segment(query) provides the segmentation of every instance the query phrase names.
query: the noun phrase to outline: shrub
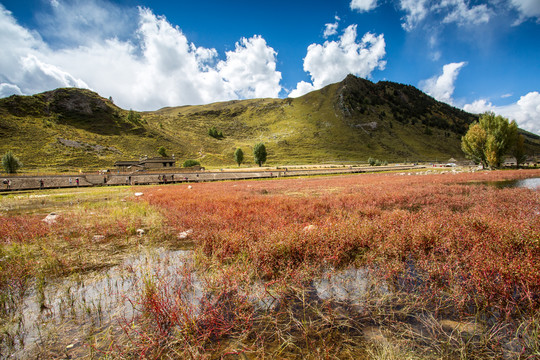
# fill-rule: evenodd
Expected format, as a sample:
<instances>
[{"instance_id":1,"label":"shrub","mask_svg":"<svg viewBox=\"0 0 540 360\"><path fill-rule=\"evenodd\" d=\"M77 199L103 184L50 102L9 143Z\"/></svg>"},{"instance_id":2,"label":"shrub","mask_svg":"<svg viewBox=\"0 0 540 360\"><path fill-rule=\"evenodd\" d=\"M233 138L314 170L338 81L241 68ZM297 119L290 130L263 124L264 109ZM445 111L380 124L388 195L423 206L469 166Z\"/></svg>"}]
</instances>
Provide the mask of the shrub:
<instances>
[{"instance_id":1,"label":"shrub","mask_svg":"<svg viewBox=\"0 0 540 360\"><path fill-rule=\"evenodd\" d=\"M189 167L196 166L200 165L200 162L196 160L191 159L187 159L183 164L184 169L185 168Z\"/></svg>"},{"instance_id":2,"label":"shrub","mask_svg":"<svg viewBox=\"0 0 540 360\"><path fill-rule=\"evenodd\" d=\"M372 166L381 166L381 165L385 166L389 163L385 160L381 160L370 157L368 160L369 165Z\"/></svg>"},{"instance_id":3,"label":"shrub","mask_svg":"<svg viewBox=\"0 0 540 360\"><path fill-rule=\"evenodd\" d=\"M163 157L167 157L168 156L166 152L166 148L165 150L164 146L160 146L162 147L159 147L157 151L159 155Z\"/></svg>"},{"instance_id":4,"label":"shrub","mask_svg":"<svg viewBox=\"0 0 540 360\"><path fill-rule=\"evenodd\" d=\"M140 124L142 118L140 114L130 109L128 114L127 116L127 120L132 123L136 124Z\"/></svg>"},{"instance_id":5,"label":"shrub","mask_svg":"<svg viewBox=\"0 0 540 360\"><path fill-rule=\"evenodd\" d=\"M10 151L8 151L2 158L2 165L4 169L7 173L16 173L19 168L23 165L17 157Z\"/></svg>"},{"instance_id":6,"label":"shrub","mask_svg":"<svg viewBox=\"0 0 540 360\"><path fill-rule=\"evenodd\" d=\"M215 127L213 127L208 130L209 137L210 136L217 139L222 139L224 137L222 131L218 131Z\"/></svg>"}]
</instances>

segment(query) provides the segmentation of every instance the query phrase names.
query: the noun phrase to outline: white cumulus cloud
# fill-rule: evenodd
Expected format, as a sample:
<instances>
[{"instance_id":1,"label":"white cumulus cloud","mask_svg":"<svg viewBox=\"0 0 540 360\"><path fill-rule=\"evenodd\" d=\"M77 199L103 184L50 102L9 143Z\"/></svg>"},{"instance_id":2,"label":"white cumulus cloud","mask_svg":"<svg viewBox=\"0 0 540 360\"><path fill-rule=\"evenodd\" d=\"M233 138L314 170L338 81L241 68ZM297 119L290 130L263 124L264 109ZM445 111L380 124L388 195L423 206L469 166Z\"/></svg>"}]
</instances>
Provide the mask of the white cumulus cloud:
<instances>
[{"instance_id":1,"label":"white cumulus cloud","mask_svg":"<svg viewBox=\"0 0 540 360\"><path fill-rule=\"evenodd\" d=\"M18 25L11 13L0 4L0 48L2 51L2 56L0 56L0 81L9 83L13 83L17 79L17 75L20 71L20 65L21 58L33 53L37 53L46 49L46 47L42 41L38 34L32 32Z\"/></svg>"},{"instance_id":2,"label":"white cumulus cloud","mask_svg":"<svg viewBox=\"0 0 540 360\"><path fill-rule=\"evenodd\" d=\"M503 116L516 121L519 127L526 130L540 135L540 93L536 91L530 92L523 96L515 103L508 105L500 106L496 106L484 99L477 100L470 104L467 104L462 108L466 111L473 113L482 113L488 111L492 111Z\"/></svg>"},{"instance_id":3,"label":"white cumulus cloud","mask_svg":"<svg viewBox=\"0 0 540 360\"><path fill-rule=\"evenodd\" d=\"M281 73L276 71L276 57L277 53L271 48L261 36L255 36L249 39L244 38L236 44L235 50L226 53L227 60L219 63L217 67L220 75L225 81L228 88L242 98L263 97L277 97L281 89L280 83L281 77Z\"/></svg>"},{"instance_id":4,"label":"white cumulus cloud","mask_svg":"<svg viewBox=\"0 0 540 360\"><path fill-rule=\"evenodd\" d=\"M400 0L400 9L406 13L404 18L404 22L402 25L403 28L408 31L412 30L418 23L425 19L429 12L428 4L428 0Z\"/></svg>"},{"instance_id":5,"label":"white cumulus cloud","mask_svg":"<svg viewBox=\"0 0 540 360\"><path fill-rule=\"evenodd\" d=\"M327 41L323 44L312 44L308 47L303 66L304 70L309 73L312 81L311 84L303 81L297 84L297 88L288 95L291 97L298 97L310 91L318 89L329 84L343 80L347 74L352 74L362 77L370 77L371 73L376 69L384 70L386 63L383 59L386 53L384 35L377 35L367 32L360 41L357 41L357 25L351 25L345 29L343 34L338 41Z\"/></svg>"},{"instance_id":6,"label":"white cumulus cloud","mask_svg":"<svg viewBox=\"0 0 540 360\"><path fill-rule=\"evenodd\" d=\"M473 103L464 105L463 109L468 112L476 114L480 114L489 111L493 111L494 107L491 102L489 102L485 99L478 99L480 100L475 100Z\"/></svg>"},{"instance_id":7,"label":"white cumulus cloud","mask_svg":"<svg viewBox=\"0 0 540 360\"><path fill-rule=\"evenodd\" d=\"M300 81L297 85L296 89L290 92L289 97L294 98L299 97L317 89L312 83L309 83L305 81Z\"/></svg>"},{"instance_id":8,"label":"white cumulus cloud","mask_svg":"<svg viewBox=\"0 0 540 360\"><path fill-rule=\"evenodd\" d=\"M122 38L126 37L135 30L138 21L134 21L137 17L137 9L121 7L107 0L52 0L50 3L51 7L43 14L37 17L37 20L40 25L43 37L51 40L58 41L65 45L75 46L95 41L102 41L108 38L113 38L118 37Z\"/></svg>"},{"instance_id":9,"label":"white cumulus cloud","mask_svg":"<svg viewBox=\"0 0 540 360\"><path fill-rule=\"evenodd\" d=\"M367 12L372 10L376 8L377 6L377 0L352 0L350 4L351 11L352 10L356 10L360 12Z\"/></svg>"},{"instance_id":10,"label":"white cumulus cloud","mask_svg":"<svg viewBox=\"0 0 540 360\"><path fill-rule=\"evenodd\" d=\"M336 21L333 23L329 23L325 24L325 29L323 35L325 39L329 37L330 36L335 35L338 33L337 28L338 30L340 18L337 15L335 18Z\"/></svg>"},{"instance_id":11,"label":"white cumulus cloud","mask_svg":"<svg viewBox=\"0 0 540 360\"><path fill-rule=\"evenodd\" d=\"M460 62L458 63L451 63L443 66L443 72L440 76L436 76L420 82L419 86L424 92L438 100L449 104L453 104L453 100L452 96L455 88L454 84L462 67L466 65L466 62Z\"/></svg>"},{"instance_id":12,"label":"white cumulus cloud","mask_svg":"<svg viewBox=\"0 0 540 360\"><path fill-rule=\"evenodd\" d=\"M400 0L399 4L401 9L405 14L402 25L405 30L410 31L427 18L432 16L435 21L440 21L444 23L455 23L459 25L476 25L489 22L489 21L494 12L485 4L471 6L468 0L443 0L439 1L431 0Z\"/></svg>"},{"instance_id":13,"label":"white cumulus cloud","mask_svg":"<svg viewBox=\"0 0 540 360\"><path fill-rule=\"evenodd\" d=\"M6 83L0 83L0 98L5 97L12 95L22 95L22 93L19 87L15 85Z\"/></svg>"},{"instance_id":14,"label":"white cumulus cloud","mask_svg":"<svg viewBox=\"0 0 540 360\"><path fill-rule=\"evenodd\" d=\"M534 92L530 92L524 96L521 97L517 102L517 106L512 109L510 109L511 115L517 122L521 127L537 134L540 134L540 93L536 91Z\"/></svg>"},{"instance_id":15,"label":"white cumulus cloud","mask_svg":"<svg viewBox=\"0 0 540 360\"><path fill-rule=\"evenodd\" d=\"M518 25L529 18L536 18L536 22L540 22L540 1L536 0L510 0L510 4L517 10L519 14L519 18L514 25Z\"/></svg>"},{"instance_id":16,"label":"white cumulus cloud","mask_svg":"<svg viewBox=\"0 0 540 360\"><path fill-rule=\"evenodd\" d=\"M460 25L466 25L468 24L475 25L483 23L487 23L490 19L492 12L485 4L476 5L471 7L463 0L443 0L440 4L433 7L435 9L441 8L444 9L445 7L448 12L442 21L445 23L452 23L454 22Z\"/></svg>"},{"instance_id":17,"label":"white cumulus cloud","mask_svg":"<svg viewBox=\"0 0 540 360\"><path fill-rule=\"evenodd\" d=\"M0 5L0 47L2 51L0 58L0 80L3 84L2 93L12 94L31 93L45 89L70 86L87 87L86 83L80 79L74 77L65 71L58 67L47 63L44 59L50 50L37 33L28 30L17 24L11 13Z\"/></svg>"},{"instance_id":18,"label":"white cumulus cloud","mask_svg":"<svg viewBox=\"0 0 540 360\"><path fill-rule=\"evenodd\" d=\"M66 87L71 87L88 88L88 85L82 80L74 77L70 74L53 65L44 62L40 60L34 55L30 54L20 60L22 79L23 83L27 84L27 89L31 92L39 91L39 88L44 84L51 88Z\"/></svg>"},{"instance_id":19,"label":"white cumulus cloud","mask_svg":"<svg viewBox=\"0 0 540 360\"><path fill-rule=\"evenodd\" d=\"M5 55L0 58L0 81L3 92L30 94L64 86L87 87L106 97L111 96L119 106L141 110L149 110L167 106L190 104L200 104L218 101L254 97L277 97L282 88L280 84L281 74L276 68L277 53L260 35L240 39L233 51L227 52L221 61L216 49L200 47L189 41L180 28L169 23L165 17L157 16L149 9L140 8L136 14L137 20L132 34L125 41L110 35L108 28L94 37L80 37L78 45L67 43L54 49L37 33L20 26L10 13L0 3L0 48ZM82 25L80 29L95 28L95 32L100 32L100 25L93 20ZM68 30L72 29L72 22L57 22ZM102 0L93 0L86 3L100 4ZM64 6L63 2L58 1L58 7Z\"/></svg>"}]
</instances>

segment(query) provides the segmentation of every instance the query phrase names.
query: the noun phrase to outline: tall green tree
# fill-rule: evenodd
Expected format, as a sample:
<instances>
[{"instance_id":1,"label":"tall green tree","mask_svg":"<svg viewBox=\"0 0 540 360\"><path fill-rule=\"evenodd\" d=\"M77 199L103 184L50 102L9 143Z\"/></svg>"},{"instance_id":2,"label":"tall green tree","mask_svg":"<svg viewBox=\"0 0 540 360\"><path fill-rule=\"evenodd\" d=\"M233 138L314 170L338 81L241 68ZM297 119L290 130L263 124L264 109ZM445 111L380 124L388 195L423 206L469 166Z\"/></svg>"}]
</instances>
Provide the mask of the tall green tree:
<instances>
[{"instance_id":1,"label":"tall green tree","mask_svg":"<svg viewBox=\"0 0 540 360\"><path fill-rule=\"evenodd\" d=\"M480 118L478 122L471 125L467 133L462 138L462 149L467 156L475 161L482 163L483 167L488 166L492 168L496 168L500 166L505 154L511 149L517 138L517 125L515 121L510 122L505 118L499 115L496 116L493 112L485 112Z\"/></svg>"},{"instance_id":2,"label":"tall green tree","mask_svg":"<svg viewBox=\"0 0 540 360\"><path fill-rule=\"evenodd\" d=\"M18 169L22 167L23 165L17 157L13 154L11 150L10 149L7 153L2 156L2 166L7 173L16 173Z\"/></svg>"},{"instance_id":3,"label":"tall green tree","mask_svg":"<svg viewBox=\"0 0 540 360\"><path fill-rule=\"evenodd\" d=\"M261 168L262 164L266 162L267 154L266 148L264 144L262 143L258 143L254 146L253 150L254 160Z\"/></svg>"},{"instance_id":4,"label":"tall green tree","mask_svg":"<svg viewBox=\"0 0 540 360\"><path fill-rule=\"evenodd\" d=\"M244 154L241 148L237 148L234 154L234 157L239 167L241 165L244 159Z\"/></svg>"},{"instance_id":5,"label":"tall green tree","mask_svg":"<svg viewBox=\"0 0 540 360\"><path fill-rule=\"evenodd\" d=\"M472 159L474 162L482 164L483 168L487 168L487 162L486 157L484 152L486 144L487 138L486 131L477 123L473 123L469 128L468 132L462 138L461 148L468 158Z\"/></svg>"},{"instance_id":6,"label":"tall green tree","mask_svg":"<svg viewBox=\"0 0 540 360\"><path fill-rule=\"evenodd\" d=\"M518 128L516 122L514 121L509 122L509 120L499 115L497 117L493 112L489 112L482 115L479 120L479 124L484 128L487 134L486 151L486 155L489 165L492 167L498 168L504 159L504 155L512 148L517 138L517 132Z\"/></svg>"}]
</instances>

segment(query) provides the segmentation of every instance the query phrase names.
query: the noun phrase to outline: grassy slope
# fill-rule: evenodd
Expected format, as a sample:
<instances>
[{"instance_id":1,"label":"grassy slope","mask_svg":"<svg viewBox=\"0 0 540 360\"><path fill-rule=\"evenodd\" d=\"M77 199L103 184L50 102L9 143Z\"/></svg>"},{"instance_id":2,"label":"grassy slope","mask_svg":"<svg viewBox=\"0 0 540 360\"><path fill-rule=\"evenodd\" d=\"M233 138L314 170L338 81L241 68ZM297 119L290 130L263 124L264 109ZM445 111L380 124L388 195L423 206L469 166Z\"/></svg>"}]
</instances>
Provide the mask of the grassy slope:
<instances>
[{"instance_id":1,"label":"grassy slope","mask_svg":"<svg viewBox=\"0 0 540 360\"><path fill-rule=\"evenodd\" d=\"M54 171L111 167L116 160L128 158L137 158L143 153L154 154L160 145L170 146L175 143L164 139L162 135L153 131L145 123L134 123L127 120L128 112L117 107L113 104L90 91L78 89L61 89L31 97L12 97L0 100L0 154L10 149L22 160L25 170L29 168ZM77 141L80 146L65 146L59 139Z\"/></svg>"},{"instance_id":2,"label":"grassy slope","mask_svg":"<svg viewBox=\"0 0 540 360\"><path fill-rule=\"evenodd\" d=\"M268 162L272 164L286 164L343 161L365 161L371 156L392 161L428 159L447 159L451 157L463 158L460 148L460 134L435 128L431 129L432 135L425 135L425 127L418 122L414 125L402 123L394 119L389 105L383 104L371 107L368 114L354 114L348 119L336 104L342 83L338 83L296 99L263 99L218 103L202 106L187 106L176 108L166 108L154 113L149 113L144 116L151 125L157 128L161 125L168 133L175 134L189 144L182 156L200 158L204 164L217 165L224 164L233 165L233 153L237 146L243 148L247 162L252 162L251 148L255 143L261 141L266 144L269 153ZM208 128L214 126L223 133L226 137L220 141L207 136ZM370 123L377 121L377 129L372 129L368 126L359 127L354 125ZM380 120L381 111L390 114Z\"/></svg>"},{"instance_id":3,"label":"grassy slope","mask_svg":"<svg viewBox=\"0 0 540 360\"><path fill-rule=\"evenodd\" d=\"M474 120L474 116L438 102L410 86L384 82L376 84L349 76L343 82L334 84L296 99L260 99L224 102L198 106L183 106L142 113L141 121L128 121L128 112L87 90L73 89L61 89L29 97L12 97L0 100L0 154L10 149L19 156L27 168L36 168L60 171L111 167L116 160L137 158L142 155L155 156L158 147L163 146L180 161L190 158L200 160L204 166L234 166L234 150L240 146L244 151L246 163L253 163L252 148L256 142L265 142L268 152L268 165L327 162L366 161L369 156L390 161L445 160L451 157L464 158L460 148L460 139L468 123ZM533 152L539 152L540 140L531 135L527 141ZM208 130L212 126L223 132L224 138L220 140L209 137ZM79 148L63 145L58 138L77 141L83 145ZM375 129L368 125L377 123ZM95 145L105 146L96 150Z\"/></svg>"}]
</instances>

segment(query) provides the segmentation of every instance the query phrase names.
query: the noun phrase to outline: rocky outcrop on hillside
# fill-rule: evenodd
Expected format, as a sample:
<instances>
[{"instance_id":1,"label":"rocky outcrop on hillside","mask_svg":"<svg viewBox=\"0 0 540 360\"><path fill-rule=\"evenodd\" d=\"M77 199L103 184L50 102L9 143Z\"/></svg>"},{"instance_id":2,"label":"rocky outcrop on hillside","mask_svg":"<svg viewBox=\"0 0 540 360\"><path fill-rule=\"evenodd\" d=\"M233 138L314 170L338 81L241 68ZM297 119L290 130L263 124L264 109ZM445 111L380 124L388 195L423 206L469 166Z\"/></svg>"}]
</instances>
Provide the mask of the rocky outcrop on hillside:
<instances>
[{"instance_id":1,"label":"rocky outcrop on hillside","mask_svg":"<svg viewBox=\"0 0 540 360\"><path fill-rule=\"evenodd\" d=\"M356 127L364 119L395 120L403 124L421 124L427 127L432 127L450 131L459 134L465 134L470 123L477 120L477 116L438 101L410 85L406 85L385 81L374 83L368 80L349 75L341 82L337 95L336 108L343 114L350 125Z\"/></svg>"},{"instance_id":2,"label":"rocky outcrop on hillside","mask_svg":"<svg viewBox=\"0 0 540 360\"><path fill-rule=\"evenodd\" d=\"M78 89L63 88L40 94L42 99L47 103L51 112L68 115L71 114L81 116L95 116L101 114L112 114L117 109L110 101L103 98L97 94L88 90Z\"/></svg>"},{"instance_id":3,"label":"rocky outcrop on hillside","mask_svg":"<svg viewBox=\"0 0 540 360\"><path fill-rule=\"evenodd\" d=\"M120 109L110 101L101 97L96 93L86 89L68 88L62 88L30 96L26 96L14 95L4 99L0 99L0 107L4 108L11 114L18 117L31 116L53 116L55 115L67 117L90 117L106 115L112 116L116 114Z\"/></svg>"}]
</instances>

